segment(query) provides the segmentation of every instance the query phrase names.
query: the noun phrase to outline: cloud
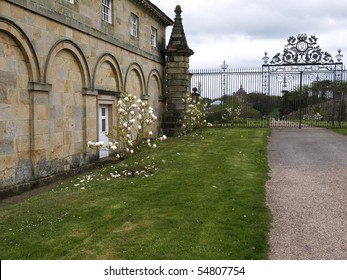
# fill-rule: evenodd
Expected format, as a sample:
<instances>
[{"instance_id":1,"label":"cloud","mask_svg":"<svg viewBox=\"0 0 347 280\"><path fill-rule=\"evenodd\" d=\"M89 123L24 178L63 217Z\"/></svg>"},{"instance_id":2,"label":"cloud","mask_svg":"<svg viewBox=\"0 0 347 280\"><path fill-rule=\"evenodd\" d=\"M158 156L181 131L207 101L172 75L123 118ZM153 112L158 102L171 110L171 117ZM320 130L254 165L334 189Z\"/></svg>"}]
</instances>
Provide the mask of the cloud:
<instances>
[{"instance_id":1,"label":"cloud","mask_svg":"<svg viewBox=\"0 0 347 280\"><path fill-rule=\"evenodd\" d=\"M294 0L290 1L272 0L250 0L246 1L232 0L219 0L215 1L197 0L181 0L181 4L172 0L151 0L154 4L164 11L169 17L174 18L175 5L180 4L183 11L182 15L184 27L189 46L196 52L191 58L191 68L208 68L213 66L218 68L224 59L231 65L238 67L251 66L256 67L261 65L261 59L266 49L271 57L278 52L282 52L288 37L304 33L317 36L319 44L324 51L328 51L334 56L339 48L347 52L347 32L345 28L347 24L347 1L335 0L326 1L320 0Z\"/></svg>"}]
</instances>

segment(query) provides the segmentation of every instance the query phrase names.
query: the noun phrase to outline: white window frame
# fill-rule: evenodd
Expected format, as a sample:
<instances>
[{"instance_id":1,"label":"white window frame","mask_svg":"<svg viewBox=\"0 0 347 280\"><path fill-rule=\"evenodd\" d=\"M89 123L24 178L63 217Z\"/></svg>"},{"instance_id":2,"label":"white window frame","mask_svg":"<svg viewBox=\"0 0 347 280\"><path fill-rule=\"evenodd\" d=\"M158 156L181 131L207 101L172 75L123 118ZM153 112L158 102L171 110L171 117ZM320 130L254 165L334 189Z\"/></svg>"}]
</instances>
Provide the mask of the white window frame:
<instances>
[{"instance_id":1,"label":"white window frame","mask_svg":"<svg viewBox=\"0 0 347 280\"><path fill-rule=\"evenodd\" d=\"M158 33L156 28L152 27L151 28L151 46L153 47L157 47L157 35Z\"/></svg>"},{"instance_id":2,"label":"white window frame","mask_svg":"<svg viewBox=\"0 0 347 280\"><path fill-rule=\"evenodd\" d=\"M134 15L136 14L131 13L130 18L130 32L131 36L136 37L138 37L138 24L139 20L138 16Z\"/></svg>"},{"instance_id":3,"label":"white window frame","mask_svg":"<svg viewBox=\"0 0 347 280\"><path fill-rule=\"evenodd\" d=\"M102 20L107 22L111 24L112 22L112 0L102 0Z\"/></svg>"}]
</instances>

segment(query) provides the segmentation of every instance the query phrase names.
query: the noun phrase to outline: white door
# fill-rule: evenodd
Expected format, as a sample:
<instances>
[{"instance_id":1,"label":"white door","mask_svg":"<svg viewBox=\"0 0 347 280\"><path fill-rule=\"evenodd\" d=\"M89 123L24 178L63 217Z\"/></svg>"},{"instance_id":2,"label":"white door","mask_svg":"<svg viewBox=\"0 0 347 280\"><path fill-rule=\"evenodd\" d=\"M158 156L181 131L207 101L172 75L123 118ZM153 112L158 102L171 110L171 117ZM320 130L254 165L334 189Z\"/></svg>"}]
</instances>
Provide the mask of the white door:
<instances>
[{"instance_id":1,"label":"white door","mask_svg":"<svg viewBox=\"0 0 347 280\"><path fill-rule=\"evenodd\" d=\"M109 140L106 134L108 133L109 127L108 107L107 105L100 105L99 108L99 141L102 142L100 141L104 142L104 145L107 145L109 142ZM99 150L99 156L100 158L107 157L109 156L109 152L108 150L104 148Z\"/></svg>"}]
</instances>

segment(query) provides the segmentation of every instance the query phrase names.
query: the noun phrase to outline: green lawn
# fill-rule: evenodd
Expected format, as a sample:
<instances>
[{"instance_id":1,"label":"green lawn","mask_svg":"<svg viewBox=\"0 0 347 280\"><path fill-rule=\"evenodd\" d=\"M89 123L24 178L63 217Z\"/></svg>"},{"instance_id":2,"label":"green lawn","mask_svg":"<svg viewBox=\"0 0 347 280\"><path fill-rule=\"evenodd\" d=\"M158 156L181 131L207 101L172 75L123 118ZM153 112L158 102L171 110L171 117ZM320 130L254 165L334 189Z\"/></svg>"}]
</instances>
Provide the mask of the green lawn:
<instances>
[{"instance_id":1,"label":"green lawn","mask_svg":"<svg viewBox=\"0 0 347 280\"><path fill-rule=\"evenodd\" d=\"M268 250L268 237L270 214L265 204L265 183L268 178L268 169L266 148L270 129L210 129L203 132L203 136L190 136L178 138L171 138L164 142L153 152L148 150L135 154L133 158L106 168L87 173L58 184L54 189L12 206L0 210L0 259L199 259L266 259ZM129 168L130 164L136 168L156 165L154 173L148 172L142 177L126 177L114 178L109 175L114 171Z\"/></svg>"},{"instance_id":2,"label":"green lawn","mask_svg":"<svg viewBox=\"0 0 347 280\"><path fill-rule=\"evenodd\" d=\"M331 129L334 131L343 135L346 135L347 137L347 128L334 128L336 129Z\"/></svg>"}]
</instances>

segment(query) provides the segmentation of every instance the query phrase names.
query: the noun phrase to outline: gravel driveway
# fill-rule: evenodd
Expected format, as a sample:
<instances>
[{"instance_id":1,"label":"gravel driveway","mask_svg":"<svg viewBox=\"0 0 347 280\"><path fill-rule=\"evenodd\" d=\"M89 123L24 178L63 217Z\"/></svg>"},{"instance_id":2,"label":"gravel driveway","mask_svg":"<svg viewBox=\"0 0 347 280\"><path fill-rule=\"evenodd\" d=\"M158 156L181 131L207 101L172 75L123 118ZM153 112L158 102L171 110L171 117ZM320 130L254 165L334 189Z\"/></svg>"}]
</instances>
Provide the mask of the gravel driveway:
<instances>
[{"instance_id":1,"label":"gravel driveway","mask_svg":"<svg viewBox=\"0 0 347 280\"><path fill-rule=\"evenodd\" d=\"M327 129L313 128L273 128L268 148L271 179L267 183L267 204L271 211L273 218L271 229L269 235L270 249L269 258L276 260L300 260L304 259L317 260L347 260L347 137L335 133Z\"/></svg>"}]
</instances>

